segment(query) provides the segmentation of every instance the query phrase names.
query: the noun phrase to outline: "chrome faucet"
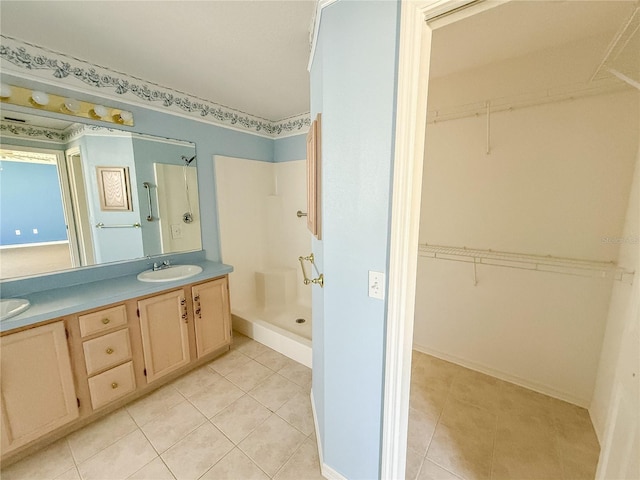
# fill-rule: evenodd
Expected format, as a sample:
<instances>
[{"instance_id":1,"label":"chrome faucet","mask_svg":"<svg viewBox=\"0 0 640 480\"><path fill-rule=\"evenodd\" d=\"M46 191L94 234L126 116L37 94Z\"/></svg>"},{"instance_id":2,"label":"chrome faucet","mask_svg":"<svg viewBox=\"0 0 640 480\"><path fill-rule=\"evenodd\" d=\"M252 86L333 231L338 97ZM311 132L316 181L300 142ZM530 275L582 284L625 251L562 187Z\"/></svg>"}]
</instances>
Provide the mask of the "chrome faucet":
<instances>
[{"instance_id":1,"label":"chrome faucet","mask_svg":"<svg viewBox=\"0 0 640 480\"><path fill-rule=\"evenodd\" d=\"M165 260L160 264L156 262L154 262L153 267L153 271L155 271L165 269L171 267L170 262L169 260Z\"/></svg>"}]
</instances>

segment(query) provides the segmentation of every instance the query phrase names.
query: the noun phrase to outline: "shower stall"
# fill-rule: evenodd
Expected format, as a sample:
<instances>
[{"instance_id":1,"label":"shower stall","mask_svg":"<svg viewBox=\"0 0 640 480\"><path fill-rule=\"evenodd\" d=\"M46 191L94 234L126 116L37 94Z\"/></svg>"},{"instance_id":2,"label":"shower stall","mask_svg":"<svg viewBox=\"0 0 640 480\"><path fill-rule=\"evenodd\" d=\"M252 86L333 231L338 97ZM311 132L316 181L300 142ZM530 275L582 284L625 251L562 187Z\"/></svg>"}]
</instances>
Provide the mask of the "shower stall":
<instances>
[{"instance_id":1,"label":"shower stall","mask_svg":"<svg viewBox=\"0 0 640 480\"><path fill-rule=\"evenodd\" d=\"M222 261L234 266L234 271L230 276L231 304L234 329L307 366L311 367L311 286L305 285L298 257L307 257L311 251L311 237L306 227L306 164L305 160L280 163L272 163L220 156L214 158L215 165Z\"/></svg>"}]
</instances>

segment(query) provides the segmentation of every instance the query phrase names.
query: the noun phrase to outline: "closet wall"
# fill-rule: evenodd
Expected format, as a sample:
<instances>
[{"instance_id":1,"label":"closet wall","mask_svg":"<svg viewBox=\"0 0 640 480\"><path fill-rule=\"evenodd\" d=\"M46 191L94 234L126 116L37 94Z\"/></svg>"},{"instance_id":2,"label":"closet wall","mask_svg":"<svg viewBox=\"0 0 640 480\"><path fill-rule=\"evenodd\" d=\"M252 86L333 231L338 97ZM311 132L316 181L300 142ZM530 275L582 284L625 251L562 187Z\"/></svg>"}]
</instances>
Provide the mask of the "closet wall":
<instances>
[{"instance_id":1,"label":"closet wall","mask_svg":"<svg viewBox=\"0 0 640 480\"><path fill-rule=\"evenodd\" d=\"M626 213L638 144L638 92L615 82L605 82L587 95L584 80L600 53L591 51L588 40L431 80L429 90L429 109L431 116L468 108L463 105L491 99L493 104L530 103L527 107L493 113L490 118L490 151L487 155L487 123L484 114L428 123L424 170L420 243L602 261L616 261ZM587 407L592 397L612 287L615 280L492 266L477 265L475 281L473 264L419 256L418 264L414 348ZM558 92L572 92L573 98L559 94L553 102L545 103Z\"/></svg>"}]
</instances>

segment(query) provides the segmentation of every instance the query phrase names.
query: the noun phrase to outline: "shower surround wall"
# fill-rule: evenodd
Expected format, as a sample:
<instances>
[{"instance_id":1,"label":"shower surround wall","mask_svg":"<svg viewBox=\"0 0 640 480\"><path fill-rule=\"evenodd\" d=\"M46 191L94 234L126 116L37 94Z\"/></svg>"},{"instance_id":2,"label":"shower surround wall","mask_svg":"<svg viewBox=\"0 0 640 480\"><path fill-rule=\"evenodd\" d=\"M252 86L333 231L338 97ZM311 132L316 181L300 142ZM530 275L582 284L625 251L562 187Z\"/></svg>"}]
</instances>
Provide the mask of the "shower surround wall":
<instances>
[{"instance_id":1,"label":"shower surround wall","mask_svg":"<svg viewBox=\"0 0 640 480\"><path fill-rule=\"evenodd\" d=\"M486 119L482 115L428 124L424 172L420 243L617 262L619 244L607 238L621 238L638 144L638 91L627 90L495 113L491 117L491 153L486 155ZM418 256L414 348L586 407L590 405L595 383L613 282L609 280L478 265L475 287L473 265ZM538 54L432 80L430 84L430 111L526 91L538 91L528 81L549 89L552 81L576 82L569 69L584 78L592 63L571 44L558 51L571 52L575 61L562 65L563 55Z\"/></svg>"},{"instance_id":2,"label":"shower surround wall","mask_svg":"<svg viewBox=\"0 0 640 480\"><path fill-rule=\"evenodd\" d=\"M286 306L290 317L291 329L310 340L310 326L311 288L304 285L298 257L309 255L311 247L310 235L306 228L306 217L297 218L296 211L306 211L306 164L305 160L274 163L216 156L214 160L218 195L222 260L234 266L234 272L230 276L230 285L232 313L260 311L261 320L270 321L263 315L281 310ZM306 325L300 326L294 322L300 316L306 317ZM283 301L273 302L278 295ZM302 333L302 329L309 330L309 334Z\"/></svg>"}]
</instances>

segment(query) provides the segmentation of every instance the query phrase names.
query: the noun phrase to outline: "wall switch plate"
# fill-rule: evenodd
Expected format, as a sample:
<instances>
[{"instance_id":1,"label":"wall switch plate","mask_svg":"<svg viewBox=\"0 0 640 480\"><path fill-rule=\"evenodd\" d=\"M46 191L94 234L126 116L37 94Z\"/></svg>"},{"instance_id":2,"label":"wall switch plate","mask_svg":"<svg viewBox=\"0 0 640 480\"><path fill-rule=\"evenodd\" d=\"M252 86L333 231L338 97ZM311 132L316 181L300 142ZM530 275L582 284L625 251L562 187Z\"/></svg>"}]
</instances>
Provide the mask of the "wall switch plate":
<instances>
[{"instance_id":1,"label":"wall switch plate","mask_svg":"<svg viewBox=\"0 0 640 480\"><path fill-rule=\"evenodd\" d=\"M173 239L178 239L183 237L181 225L177 224L173 224L175 225L171 225L171 235Z\"/></svg>"},{"instance_id":2,"label":"wall switch plate","mask_svg":"<svg viewBox=\"0 0 640 480\"><path fill-rule=\"evenodd\" d=\"M380 299L384 299L385 274L381 272L369 271L368 274L368 296L372 298Z\"/></svg>"}]
</instances>

